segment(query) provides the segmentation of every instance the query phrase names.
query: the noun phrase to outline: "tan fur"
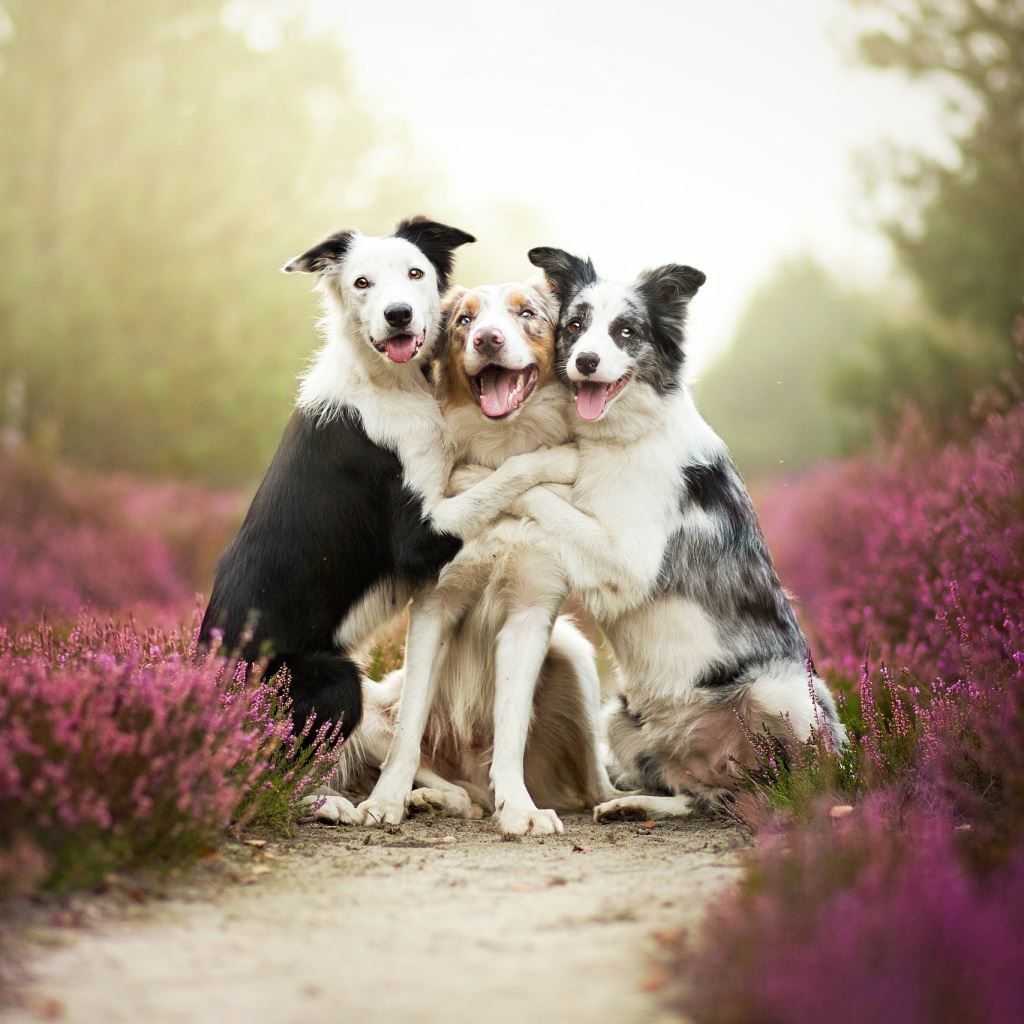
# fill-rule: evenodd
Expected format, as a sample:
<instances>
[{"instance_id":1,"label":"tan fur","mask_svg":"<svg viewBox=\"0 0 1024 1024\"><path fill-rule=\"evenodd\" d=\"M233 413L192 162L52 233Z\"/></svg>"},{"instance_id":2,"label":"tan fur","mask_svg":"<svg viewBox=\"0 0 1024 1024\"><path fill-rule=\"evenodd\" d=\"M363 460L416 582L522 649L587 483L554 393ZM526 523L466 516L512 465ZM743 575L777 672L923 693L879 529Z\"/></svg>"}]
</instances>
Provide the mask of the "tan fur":
<instances>
[{"instance_id":1,"label":"tan fur","mask_svg":"<svg viewBox=\"0 0 1024 1024\"><path fill-rule=\"evenodd\" d=\"M598 751L599 684L592 647L568 617L555 619L567 593L567 583L550 539L531 521L506 516L469 543L442 572L433 599L439 602L451 632L439 656L437 689L423 743L424 767L446 779L459 779L479 803L489 788L495 714L497 661L504 636L507 651L517 628L533 635L550 633L550 646L539 671L527 741L524 774L530 795L541 808L580 809L608 799L614 793ZM481 413L469 384L464 358L477 317L489 302L493 313L496 289L487 289L486 301L480 291L453 290L443 304L448 326L446 352L435 369L438 399L451 428L456 448L456 463L495 469L511 456L565 443L570 439L569 399L554 374L554 335L557 306L551 292L533 285L505 285L496 290L510 318L503 321L506 333L515 328L538 369L537 387L512 419L492 422ZM364 685L364 755L386 749L397 712L398 676L392 673L385 684ZM352 765L337 781L365 784L365 777ZM537 314L528 320L520 315L525 307ZM474 318L468 325L458 324L462 315Z\"/></svg>"}]
</instances>

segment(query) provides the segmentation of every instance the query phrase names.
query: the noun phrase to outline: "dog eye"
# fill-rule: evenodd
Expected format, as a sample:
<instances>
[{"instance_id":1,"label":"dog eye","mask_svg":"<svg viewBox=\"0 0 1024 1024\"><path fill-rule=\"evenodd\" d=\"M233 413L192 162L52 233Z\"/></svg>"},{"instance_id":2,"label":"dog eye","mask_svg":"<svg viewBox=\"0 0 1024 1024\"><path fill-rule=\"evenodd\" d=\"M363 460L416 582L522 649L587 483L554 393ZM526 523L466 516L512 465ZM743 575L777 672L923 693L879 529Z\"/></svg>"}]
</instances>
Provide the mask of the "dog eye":
<instances>
[{"instance_id":1,"label":"dog eye","mask_svg":"<svg viewBox=\"0 0 1024 1024\"><path fill-rule=\"evenodd\" d=\"M631 328L627 327L620 328L620 336L625 339L632 337L634 332Z\"/></svg>"},{"instance_id":2,"label":"dog eye","mask_svg":"<svg viewBox=\"0 0 1024 1024\"><path fill-rule=\"evenodd\" d=\"M582 329L582 322L578 319L573 319L567 324L567 328L570 332L575 334L580 332Z\"/></svg>"},{"instance_id":3,"label":"dog eye","mask_svg":"<svg viewBox=\"0 0 1024 1024\"><path fill-rule=\"evenodd\" d=\"M418 268L411 268L408 273L409 278L415 280L419 280L424 276L424 272Z\"/></svg>"},{"instance_id":4,"label":"dog eye","mask_svg":"<svg viewBox=\"0 0 1024 1024\"><path fill-rule=\"evenodd\" d=\"M472 321L472 317L466 314L464 314L459 317L457 321L458 325L463 326L470 324Z\"/></svg>"},{"instance_id":5,"label":"dog eye","mask_svg":"<svg viewBox=\"0 0 1024 1024\"><path fill-rule=\"evenodd\" d=\"M522 318L529 319L535 316L534 311L528 308L526 308L521 311L520 315Z\"/></svg>"},{"instance_id":6,"label":"dog eye","mask_svg":"<svg viewBox=\"0 0 1024 1024\"><path fill-rule=\"evenodd\" d=\"M370 282L364 277L360 277L355 280L354 285L356 289L364 290L370 287Z\"/></svg>"}]
</instances>

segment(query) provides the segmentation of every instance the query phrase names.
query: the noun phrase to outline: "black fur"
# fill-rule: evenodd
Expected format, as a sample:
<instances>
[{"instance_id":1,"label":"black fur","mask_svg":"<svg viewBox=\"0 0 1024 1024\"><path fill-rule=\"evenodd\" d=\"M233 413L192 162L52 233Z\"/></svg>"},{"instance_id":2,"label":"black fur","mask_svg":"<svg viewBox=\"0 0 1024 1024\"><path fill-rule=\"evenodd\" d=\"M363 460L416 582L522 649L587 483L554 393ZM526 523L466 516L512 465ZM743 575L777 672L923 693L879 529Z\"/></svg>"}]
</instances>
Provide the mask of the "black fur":
<instances>
[{"instance_id":1,"label":"black fur","mask_svg":"<svg viewBox=\"0 0 1024 1024\"><path fill-rule=\"evenodd\" d=\"M292 260L283 268L286 273L299 272L321 274L335 267L342 262L350 247L355 234L352 230L342 230L328 237Z\"/></svg>"},{"instance_id":2,"label":"black fur","mask_svg":"<svg viewBox=\"0 0 1024 1024\"><path fill-rule=\"evenodd\" d=\"M804 660L807 656L807 645L776 572L748 494L734 466L726 457L711 462L688 464L681 469L684 485L680 493L680 505L684 514L691 504L701 509L715 526L711 531L683 527L671 539L663 559L661 592L677 594L694 601L711 614L728 639L735 657L727 663L709 666L696 685L718 688L739 681L751 669L777 658Z\"/></svg>"},{"instance_id":3,"label":"black fur","mask_svg":"<svg viewBox=\"0 0 1024 1024\"><path fill-rule=\"evenodd\" d=\"M335 646L334 634L354 605L377 583L418 583L432 577L462 546L457 538L436 532L424 518L420 499L404 485L401 465L396 454L369 440L357 413L345 408L327 421L315 420L300 410L293 413L279 447L234 541L219 561L212 596L201 627L202 643L209 646L215 629L222 631L222 648L227 654L238 650L247 661L268 655L270 672L288 666L297 730L315 710L317 722L341 720L346 737L358 724L361 711L360 672L348 652Z\"/></svg>"},{"instance_id":4,"label":"black fur","mask_svg":"<svg viewBox=\"0 0 1024 1024\"><path fill-rule=\"evenodd\" d=\"M528 251L528 258L531 264L543 270L560 302L564 304L570 296L591 285L596 284L598 279L594 266L589 258L585 260L560 249L551 247L536 247Z\"/></svg>"},{"instance_id":5,"label":"black fur","mask_svg":"<svg viewBox=\"0 0 1024 1024\"><path fill-rule=\"evenodd\" d=\"M437 274L439 290L443 292L448 287L454 260L453 251L461 245L476 242L475 237L463 231L422 217L413 217L399 223L394 232L395 236L405 239L420 248L433 265Z\"/></svg>"},{"instance_id":6,"label":"black fur","mask_svg":"<svg viewBox=\"0 0 1024 1024\"><path fill-rule=\"evenodd\" d=\"M679 389L684 357L684 328L687 305L707 278L704 273L689 266L670 264L641 273L626 298L626 312L609 324L609 334L613 341L636 360L636 377L663 395ZM561 303L560 325L557 340L559 374L566 380L565 370L568 353L578 336L589 328L593 312L585 290L599 282L593 263L551 246L530 249L528 256L532 264L542 269ZM572 320L579 320L582 328L575 335L567 329ZM621 337L621 327L629 327L630 337Z\"/></svg>"}]
</instances>

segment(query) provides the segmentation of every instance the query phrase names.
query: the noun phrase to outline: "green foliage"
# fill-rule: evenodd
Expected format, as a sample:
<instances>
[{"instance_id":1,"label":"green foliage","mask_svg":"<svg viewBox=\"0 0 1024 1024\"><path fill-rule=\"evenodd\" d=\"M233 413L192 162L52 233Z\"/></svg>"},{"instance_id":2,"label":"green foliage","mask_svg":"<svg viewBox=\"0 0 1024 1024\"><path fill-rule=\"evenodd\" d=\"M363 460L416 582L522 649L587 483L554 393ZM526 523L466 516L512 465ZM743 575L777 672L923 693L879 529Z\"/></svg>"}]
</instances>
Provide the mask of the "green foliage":
<instances>
[{"instance_id":1,"label":"green foliage","mask_svg":"<svg viewBox=\"0 0 1024 1024\"><path fill-rule=\"evenodd\" d=\"M902 153L902 166L889 169L907 201L886 226L902 260L919 282L931 307L945 317L965 320L1005 338L1024 293L1024 77L1024 7L1016 0L853 0L861 8L881 10L885 19L881 27L865 32L858 41L861 57L872 66L899 71L913 79L932 79L946 91L952 121L966 125L953 133L959 160L951 165L937 159Z\"/></svg>"},{"instance_id":2,"label":"green foliage","mask_svg":"<svg viewBox=\"0 0 1024 1024\"><path fill-rule=\"evenodd\" d=\"M380 123L352 88L344 55L331 41L310 36L294 5L278 4L278 45L254 48L219 0L154 0L132 5L115 0L0 0L12 30L0 39L0 261L0 402L25 406L19 426L36 446L90 465L237 483L259 474L275 445L293 398L295 379L316 344L311 328L318 308L305 280L287 279L276 271L289 257L328 232L351 223L369 231L388 230L399 218L419 211L458 222L461 215L440 200L437 175L414 154L400 126Z\"/></svg>"},{"instance_id":3,"label":"green foliage","mask_svg":"<svg viewBox=\"0 0 1024 1024\"><path fill-rule=\"evenodd\" d=\"M877 436L892 438L911 410L939 436L970 435L980 426L993 403L979 400L987 392L997 401L1000 382L1019 372L1003 340L978 327L963 323L919 316L909 321L884 320L865 342L839 359L828 382L828 393L845 412L841 428L842 446L845 452L864 448Z\"/></svg>"},{"instance_id":4,"label":"green foliage","mask_svg":"<svg viewBox=\"0 0 1024 1024\"><path fill-rule=\"evenodd\" d=\"M860 438L874 430L888 432L910 403L920 408L930 424L949 435L971 420L970 400L981 385L996 385L1021 374L1010 328L1024 298L1024 71L1024 7L1016 0L851 0L872 17L872 26L859 39L859 55L870 65L934 83L946 96L956 158L952 162L895 149L873 169L871 187L896 188L898 212L882 223L903 266L910 272L930 312L910 324L885 324L861 355L857 353L837 375L835 393L841 403L861 415Z\"/></svg>"},{"instance_id":5,"label":"green foliage","mask_svg":"<svg viewBox=\"0 0 1024 1024\"><path fill-rule=\"evenodd\" d=\"M802 467L839 452L843 438L851 433L830 403L827 385L837 363L847 352L861 349L879 321L879 311L862 296L843 289L823 268L805 256L784 264L750 301L737 328L730 348L694 388L702 413L725 438L744 474L755 478Z\"/></svg>"}]
</instances>

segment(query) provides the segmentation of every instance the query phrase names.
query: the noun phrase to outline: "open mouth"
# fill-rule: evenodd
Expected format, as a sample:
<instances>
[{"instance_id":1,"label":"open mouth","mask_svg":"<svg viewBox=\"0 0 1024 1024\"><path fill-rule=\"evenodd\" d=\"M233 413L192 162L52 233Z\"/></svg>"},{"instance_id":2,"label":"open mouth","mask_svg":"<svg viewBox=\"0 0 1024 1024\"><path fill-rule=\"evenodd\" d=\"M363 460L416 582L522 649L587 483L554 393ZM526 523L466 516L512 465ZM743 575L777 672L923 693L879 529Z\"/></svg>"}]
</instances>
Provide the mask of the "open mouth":
<instances>
[{"instance_id":1,"label":"open mouth","mask_svg":"<svg viewBox=\"0 0 1024 1024\"><path fill-rule=\"evenodd\" d=\"M531 395L537 383L539 373L536 363L520 368L511 368L490 364L477 374L469 377L472 391L484 415L491 419L503 419L517 411Z\"/></svg>"},{"instance_id":2,"label":"open mouth","mask_svg":"<svg viewBox=\"0 0 1024 1024\"><path fill-rule=\"evenodd\" d=\"M591 422L601 418L610 404L622 391L632 378L632 372L628 372L612 383L584 380L575 383L576 395L576 410L581 419Z\"/></svg>"},{"instance_id":3,"label":"open mouth","mask_svg":"<svg viewBox=\"0 0 1024 1024\"><path fill-rule=\"evenodd\" d=\"M381 341L373 340L373 345L377 351L387 356L394 363L405 363L413 359L422 347L425 339L424 335L406 332L396 334Z\"/></svg>"}]
</instances>

